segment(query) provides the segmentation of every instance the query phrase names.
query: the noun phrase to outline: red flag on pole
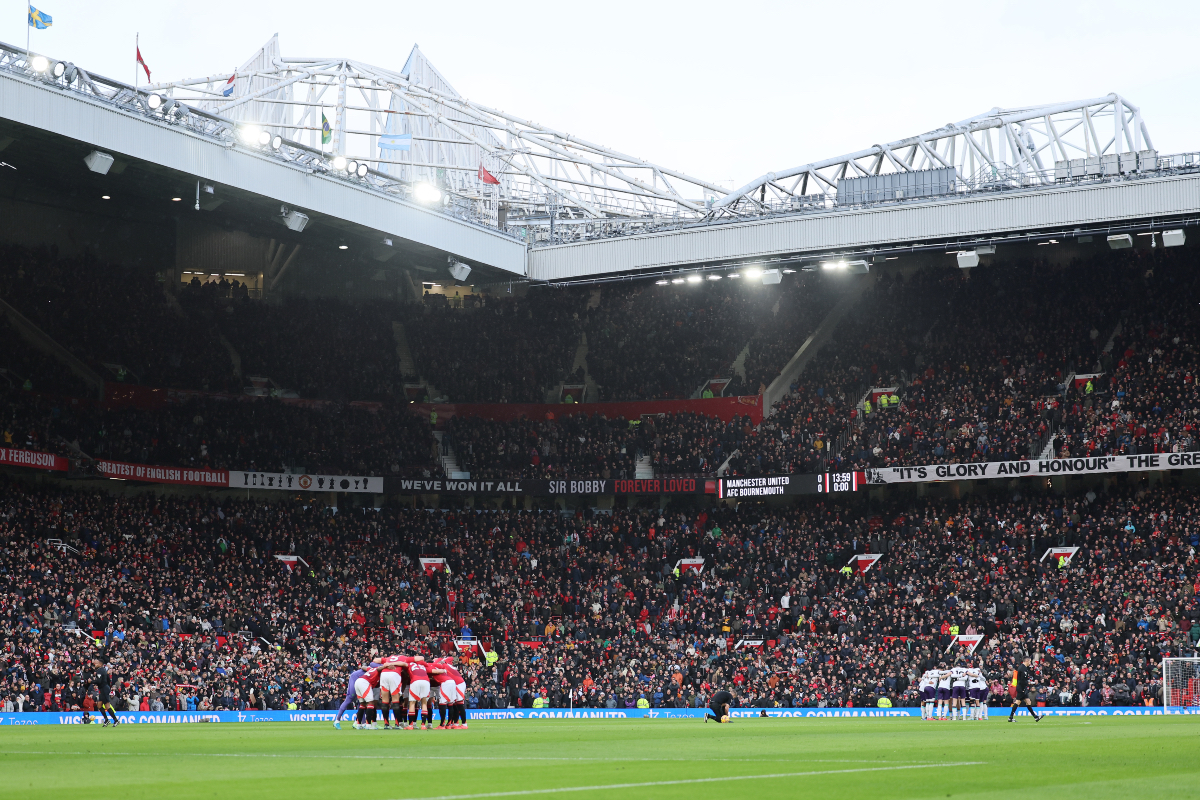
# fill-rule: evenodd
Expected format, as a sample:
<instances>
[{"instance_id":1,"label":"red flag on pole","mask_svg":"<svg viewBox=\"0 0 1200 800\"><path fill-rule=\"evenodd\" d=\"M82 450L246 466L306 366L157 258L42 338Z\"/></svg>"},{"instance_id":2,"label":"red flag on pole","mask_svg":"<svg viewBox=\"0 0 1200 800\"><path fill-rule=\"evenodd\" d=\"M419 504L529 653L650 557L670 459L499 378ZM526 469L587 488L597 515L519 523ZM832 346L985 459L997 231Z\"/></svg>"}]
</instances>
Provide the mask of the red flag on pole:
<instances>
[{"instance_id":1,"label":"red flag on pole","mask_svg":"<svg viewBox=\"0 0 1200 800\"><path fill-rule=\"evenodd\" d=\"M148 66L144 60L140 51L140 46L136 46L136 61L145 71L148 81L151 81L151 73Z\"/></svg>"},{"instance_id":2,"label":"red flag on pole","mask_svg":"<svg viewBox=\"0 0 1200 800\"><path fill-rule=\"evenodd\" d=\"M481 161L478 171L478 178L482 183L487 184L497 185L501 182L496 178L487 170L486 170Z\"/></svg>"}]
</instances>

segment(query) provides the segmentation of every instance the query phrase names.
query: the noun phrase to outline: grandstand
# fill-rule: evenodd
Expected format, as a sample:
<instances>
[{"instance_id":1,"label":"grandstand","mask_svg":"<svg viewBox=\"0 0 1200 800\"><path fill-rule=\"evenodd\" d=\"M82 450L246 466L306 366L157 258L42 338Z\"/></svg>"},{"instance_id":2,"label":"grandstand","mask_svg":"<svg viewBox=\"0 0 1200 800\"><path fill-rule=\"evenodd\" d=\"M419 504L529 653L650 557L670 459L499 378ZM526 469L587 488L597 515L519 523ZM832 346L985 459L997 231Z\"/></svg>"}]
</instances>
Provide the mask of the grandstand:
<instances>
[{"instance_id":1,"label":"grandstand","mask_svg":"<svg viewBox=\"0 0 1200 800\"><path fill-rule=\"evenodd\" d=\"M761 177L734 191L463 98L416 47L399 71L341 58L289 58L274 38L236 71L133 88L60 60L0 45L0 689L7 713L74 713L88 694L78 664L90 652L108 656L121 712L334 711L372 648L465 656L469 709L697 710L727 687L739 709L915 709L919 677L942 661L973 657L989 676L988 703L1006 707L1013 665L1033 660L1037 704L1057 709L1198 706L1200 694L1164 692L1164 658L1195 657L1200 640L1199 355L1198 154L1158 155L1140 109L1121 96L986 113L928 133Z\"/></svg>"}]
</instances>

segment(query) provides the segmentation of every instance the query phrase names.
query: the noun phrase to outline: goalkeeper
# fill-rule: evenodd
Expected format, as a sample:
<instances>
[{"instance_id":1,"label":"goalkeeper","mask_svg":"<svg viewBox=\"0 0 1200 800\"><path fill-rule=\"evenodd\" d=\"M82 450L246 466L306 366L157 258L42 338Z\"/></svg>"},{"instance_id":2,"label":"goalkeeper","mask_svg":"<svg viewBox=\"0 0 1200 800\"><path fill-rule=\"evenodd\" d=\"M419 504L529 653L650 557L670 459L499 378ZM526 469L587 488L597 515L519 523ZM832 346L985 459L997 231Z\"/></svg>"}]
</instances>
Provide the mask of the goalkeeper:
<instances>
[{"instance_id":1,"label":"goalkeeper","mask_svg":"<svg viewBox=\"0 0 1200 800\"><path fill-rule=\"evenodd\" d=\"M722 690L713 694L710 700L708 708L712 713L706 713L705 722L711 719L718 723L730 722L729 711L733 701L733 696L727 691Z\"/></svg>"}]
</instances>

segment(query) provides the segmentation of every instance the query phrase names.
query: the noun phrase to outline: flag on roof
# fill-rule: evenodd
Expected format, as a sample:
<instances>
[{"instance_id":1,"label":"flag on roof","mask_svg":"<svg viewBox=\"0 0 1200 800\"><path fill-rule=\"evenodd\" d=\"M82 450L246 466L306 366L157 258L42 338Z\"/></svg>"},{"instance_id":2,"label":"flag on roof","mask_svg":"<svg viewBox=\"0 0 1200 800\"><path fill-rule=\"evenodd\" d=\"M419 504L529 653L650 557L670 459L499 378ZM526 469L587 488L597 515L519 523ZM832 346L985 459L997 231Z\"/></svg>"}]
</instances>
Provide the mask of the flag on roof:
<instances>
[{"instance_id":1,"label":"flag on roof","mask_svg":"<svg viewBox=\"0 0 1200 800\"><path fill-rule=\"evenodd\" d=\"M327 144L331 142L332 134L330 125L323 111L321 117L322 122L321 127L321 140L322 144Z\"/></svg>"},{"instance_id":2,"label":"flag on roof","mask_svg":"<svg viewBox=\"0 0 1200 800\"><path fill-rule=\"evenodd\" d=\"M478 179L485 184L490 184L497 185L501 182L487 170L486 170L481 161L478 171Z\"/></svg>"},{"instance_id":3,"label":"flag on roof","mask_svg":"<svg viewBox=\"0 0 1200 800\"><path fill-rule=\"evenodd\" d=\"M49 14L38 10L30 4L28 7L28 25L42 31L52 26L53 20Z\"/></svg>"},{"instance_id":4,"label":"flag on roof","mask_svg":"<svg viewBox=\"0 0 1200 800\"><path fill-rule=\"evenodd\" d=\"M230 97L234 92L236 77L236 72L230 76L222 91L222 95L225 97Z\"/></svg>"},{"instance_id":5,"label":"flag on roof","mask_svg":"<svg viewBox=\"0 0 1200 800\"><path fill-rule=\"evenodd\" d=\"M412 138L411 132L404 134L386 134L380 136L379 145L380 149L385 150L398 150L407 151L411 150Z\"/></svg>"},{"instance_id":6,"label":"flag on roof","mask_svg":"<svg viewBox=\"0 0 1200 800\"><path fill-rule=\"evenodd\" d=\"M140 51L140 46L136 46L136 63L140 65L145 71L148 81L151 81L151 72L148 66L144 60Z\"/></svg>"}]
</instances>

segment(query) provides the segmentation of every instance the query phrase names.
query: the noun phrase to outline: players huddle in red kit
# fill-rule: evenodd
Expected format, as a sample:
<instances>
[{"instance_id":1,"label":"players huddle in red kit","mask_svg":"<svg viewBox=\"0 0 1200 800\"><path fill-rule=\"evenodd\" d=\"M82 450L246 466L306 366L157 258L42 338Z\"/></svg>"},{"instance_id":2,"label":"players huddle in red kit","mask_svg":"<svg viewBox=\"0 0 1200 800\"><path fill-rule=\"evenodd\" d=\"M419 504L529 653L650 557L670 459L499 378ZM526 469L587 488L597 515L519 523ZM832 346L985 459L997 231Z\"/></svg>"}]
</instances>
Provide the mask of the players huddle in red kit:
<instances>
[{"instance_id":1,"label":"players huddle in red kit","mask_svg":"<svg viewBox=\"0 0 1200 800\"><path fill-rule=\"evenodd\" d=\"M354 691L358 701L358 710L354 729L378 729L377 716L381 711L383 728L414 730L419 721L420 730L434 729L430 700L436 700L440 719L437 729L467 729L465 705L465 681L454 665L456 658L439 658L426 662L423 656L393 655L376 658L354 682ZM389 723L389 709L395 723Z\"/></svg>"}]
</instances>

